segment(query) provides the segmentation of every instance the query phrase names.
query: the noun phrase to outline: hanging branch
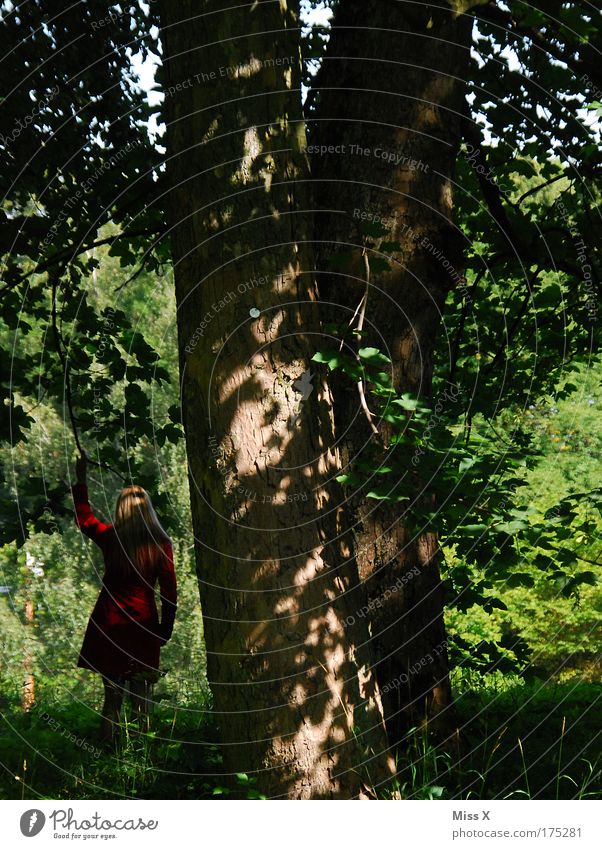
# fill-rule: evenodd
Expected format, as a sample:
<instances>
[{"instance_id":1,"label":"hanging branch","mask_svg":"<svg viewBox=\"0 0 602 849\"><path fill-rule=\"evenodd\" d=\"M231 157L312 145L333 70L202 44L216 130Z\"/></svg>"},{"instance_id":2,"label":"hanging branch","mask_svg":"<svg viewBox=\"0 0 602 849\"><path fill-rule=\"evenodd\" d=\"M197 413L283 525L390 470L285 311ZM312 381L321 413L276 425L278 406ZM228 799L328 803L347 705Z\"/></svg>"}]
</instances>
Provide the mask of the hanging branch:
<instances>
[{"instance_id":1,"label":"hanging branch","mask_svg":"<svg viewBox=\"0 0 602 849\"><path fill-rule=\"evenodd\" d=\"M96 247L114 243L124 239L140 238L146 236L156 236L155 243L165 235L166 230L154 230L146 228L137 230L127 231L93 241L83 245L81 241L74 246L70 246L58 252L45 261L37 264L34 268L21 274L14 280L5 283L0 290L1 294L19 285L32 276L46 272L50 274L60 274L56 267L58 265L66 267L79 256Z\"/></svg>"},{"instance_id":2,"label":"hanging branch","mask_svg":"<svg viewBox=\"0 0 602 849\"><path fill-rule=\"evenodd\" d=\"M121 291L123 288L136 279L142 274L146 267L146 262L149 257L153 256L153 249L157 241L145 251L142 257L140 265L138 269L122 283L115 287L114 292L115 294ZM163 274L159 275L163 277Z\"/></svg>"},{"instance_id":3,"label":"hanging branch","mask_svg":"<svg viewBox=\"0 0 602 849\"><path fill-rule=\"evenodd\" d=\"M484 263L475 277L470 290L466 295L464 300L458 325L452 345L452 349L450 367L448 380L451 384L454 378L458 360L462 338L467 317L470 306L474 301L474 297L480 281L485 274L489 269L489 265Z\"/></svg>"},{"instance_id":4,"label":"hanging branch","mask_svg":"<svg viewBox=\"0 0 602 849\"><path fill-rule=\"evenodd\" d=\"M533 297L533 288L542 269L538 264L530 280L527 277L527 290L525 294L521 305L510 327L506 333L506 340L502 342L490 363L483 369L484 376L490 374L503 355L509 348L511 342L519 327Z\"/></svg>"},{"instance_id":5,"label":"hanging branch","mask_svg":"<svg viewBox=\"0 0 602 849\"><path fill-rule=\"evenodd\" d=\"M364 259L365 269L366 289L359 308L359 314L357 326L357 330L361 332L363 327L368 296L370 277L370 271L369 260L365 244L362 255ZM366 401L364 389L363 381L361 378L356 385L359 393L361 405L370 426L374 434L378 435L378 430L372 421L373 415L369 409Z\"/></svg>"},{"instance_id":6,"label":"hanging branch","mask_svg":"<svg viewBox=\"0 0 602 849\"><path fill-rule=\"evenodd\" d=\"M81 456L84 452L79 437L76 420L74 412L68 359L64 350L64 346L58 326L57 319L57 290L60 276L57 272L50 273L52 291L51 319L56 351L63 370L65 385L65 396L71 427L76 445ZM88 458L88 462L97 467L106 469L114 474L126 483L126 478L119 472L107 464Z\"/></svg>"},{"instance_id":7,"label":"hanging branch","mask_svg":"<svg viewBox=\"0 0 602 849\"><path fill-rule=\"evenodd\" d=\"M367 290L366 290L356 308L352 317L348 323L347 327L342 335L341 340L339 347L339 351L341 351L343 347L346 335L349 329L351 329L353 324L361 309L365 307L367 296Z\"/></svg>"},{"instance_id":8,"label":"hanging branch","mask_svg":"<svg viewBox=\"0 0 602 849\"><path fill-rule=\"evenodd\" d=\"M51 319L56 351L62 367L65 381L65 396L72 430L77 448L80 454L84 453L80 442L75 418L73 410L71 386L68 362L64 352L61 338L57 323L57 291L59 279L56 273L50 273L52 290Z\"/></svg>"},{"instance_id":9,"label":"hanging branch","mask_svg":"<svg viewBox=\"0 0 602 849\"><path fill-rule=\"evenodd\" d=\"M356 308L342 335L338 351L342 350L347 333L353 326L354 321L358 316L358 321L356 331L362 332L369 291L370 275L370 268L366 245L364 244L362 252L362 257L364 261L365 271L365 289L361 299ZM361 407L374 434L378 435L379 433L372 421L374 415L369 409L366 401L363 381L360 379L357 384ZM356 353L356 359L361 363Z\"/></svg>"}]
</instances>

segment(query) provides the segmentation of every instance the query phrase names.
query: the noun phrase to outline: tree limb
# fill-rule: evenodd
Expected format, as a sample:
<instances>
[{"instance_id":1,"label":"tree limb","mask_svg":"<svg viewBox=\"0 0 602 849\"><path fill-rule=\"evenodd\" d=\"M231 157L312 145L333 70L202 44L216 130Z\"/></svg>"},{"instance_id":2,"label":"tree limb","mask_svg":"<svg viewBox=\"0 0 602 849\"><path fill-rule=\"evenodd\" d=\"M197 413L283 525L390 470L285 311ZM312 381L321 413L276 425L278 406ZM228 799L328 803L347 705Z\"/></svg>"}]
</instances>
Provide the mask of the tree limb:
<instances>
[{"instance_id":1,"label":"tree limb","mask_svg":"<svg viewBox=\"0 0 602 849\"><path fill-rule=\"evenodd\" d=\"M38 264L31 270L23 274L11 283L6 283L0 291L0 294L5 291L15 287L33 275L43 273L66 261L66 265L81 254L86 252L94 248L126 238L136 238L144 236L160 235L164 235L166 231L142 229L135 231L127 231L102 239L94 241L83 246L70 248L61 251L54 255L44 262Z\"/></svg>"}]
</instances>

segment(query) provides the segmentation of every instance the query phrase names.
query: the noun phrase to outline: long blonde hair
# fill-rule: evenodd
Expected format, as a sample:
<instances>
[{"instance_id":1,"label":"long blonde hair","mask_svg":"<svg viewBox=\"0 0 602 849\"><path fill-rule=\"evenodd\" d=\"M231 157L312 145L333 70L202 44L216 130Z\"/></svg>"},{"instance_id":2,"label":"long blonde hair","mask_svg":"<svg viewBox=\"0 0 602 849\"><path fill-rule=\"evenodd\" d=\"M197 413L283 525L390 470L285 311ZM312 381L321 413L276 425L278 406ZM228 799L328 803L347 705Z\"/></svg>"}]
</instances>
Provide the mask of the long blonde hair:
<instances>
[{"instance_id":1,"label":"long blonde hair","mask_svg":"<svg viewBox=\"0 0 602 849\"><path fill-rule=\"evenodd\" d=\"M131 574L136 570L141 576L149 577L160 561L160 546L166 542L172 542L161 525L148 494L145 489L137 485L132 485L123 489L118 496L115 507L114 527L123 555L120 559L125 574Z\"/></svg>"}]
</instances>

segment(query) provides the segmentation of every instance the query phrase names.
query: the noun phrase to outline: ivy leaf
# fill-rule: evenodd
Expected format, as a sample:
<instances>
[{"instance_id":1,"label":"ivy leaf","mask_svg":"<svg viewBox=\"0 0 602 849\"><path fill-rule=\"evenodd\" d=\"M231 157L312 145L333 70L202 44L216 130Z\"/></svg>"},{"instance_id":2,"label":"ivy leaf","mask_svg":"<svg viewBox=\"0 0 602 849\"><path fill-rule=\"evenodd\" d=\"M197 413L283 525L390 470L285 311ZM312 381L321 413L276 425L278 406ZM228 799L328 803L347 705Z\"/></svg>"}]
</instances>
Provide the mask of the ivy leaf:
<instances>
[{"instance_id":1,"label":"ivy leaf","mask_svg":"<svg viewBox=\"0 0 602 849\"><path fill-rule=\"evenodd\" d=\"M379 500L389 501L393 503L396 503L410 500L408 496L394 494L393 488L389 487L381 487L373 489L366 493L366 497Z\"/></svg>"},{"instance_id":2,"label":"ivy leaf","mask_svg":"<svg viewBox=\"0 0 602 849\"><path fill-rule=\"evenodd\" d=\"M345 356L342 352L335 350L327 350L317 352L311 357L312 361L326 364L331 371L341 366L344 362Z\"/></svg>"},{"instance_id":3,"label":"ivy leaf","mask_svg":"<svg viewBox=\"0 0 602 849\"><path fill-rule=\"evenodd\" d=\"M390 358L383 354L379 349L372 347L363 347L358 350L359 357L371 365L378 365L391 362Z\"/></svg>"},{"instance_id":4,"label":"ivy leaf","mask_svg":"<svg viewBox=\"0 0 602 849\"><path fill-rule=\"evenodd\" d=\"M404 393L400 398L394 399L391 403L395 405L403 408L404 410L413 411L417 409L419 405L418 399L412 398L409 393Z\"/></svg>"}]
</instances>

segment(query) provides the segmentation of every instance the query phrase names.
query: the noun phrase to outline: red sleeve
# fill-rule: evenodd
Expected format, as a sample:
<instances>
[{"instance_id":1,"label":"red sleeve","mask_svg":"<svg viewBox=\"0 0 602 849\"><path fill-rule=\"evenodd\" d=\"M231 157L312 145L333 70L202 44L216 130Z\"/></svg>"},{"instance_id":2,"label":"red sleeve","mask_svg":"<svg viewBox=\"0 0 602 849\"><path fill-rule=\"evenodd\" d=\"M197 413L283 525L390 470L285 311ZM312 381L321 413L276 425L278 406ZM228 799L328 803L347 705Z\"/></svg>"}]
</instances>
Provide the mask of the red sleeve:
<instances>
[{"instance_id":1,"label":"red sleeve","mask_svg":"<svg viewBox=\"0 0 602 849\"><path fill-rule=\"evenodd\" d=\"M159 582L161 606L161 613L160 636L162 640L167 641L171 636L173 629L177 606L177 585L173 559L173 549L171 543L167 542L162 546L165 556L162 560L162 564L159 574Z\"/></svg>"},{"instance_id":2,"label":"red sleeve","mask_svg":"<svg viewBox=\"0 0 602 849\"><path fill-rule=\"evenodd\" d=\"M76 523L82 532L97 544L102 545L101 538L112 526L109 524L105 524L95 517L89 504L87 484L77 483L72 488L72 492L75 508L75 517Z\"/></svg>"}]
</instances>

